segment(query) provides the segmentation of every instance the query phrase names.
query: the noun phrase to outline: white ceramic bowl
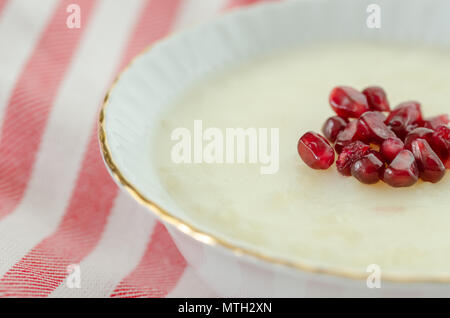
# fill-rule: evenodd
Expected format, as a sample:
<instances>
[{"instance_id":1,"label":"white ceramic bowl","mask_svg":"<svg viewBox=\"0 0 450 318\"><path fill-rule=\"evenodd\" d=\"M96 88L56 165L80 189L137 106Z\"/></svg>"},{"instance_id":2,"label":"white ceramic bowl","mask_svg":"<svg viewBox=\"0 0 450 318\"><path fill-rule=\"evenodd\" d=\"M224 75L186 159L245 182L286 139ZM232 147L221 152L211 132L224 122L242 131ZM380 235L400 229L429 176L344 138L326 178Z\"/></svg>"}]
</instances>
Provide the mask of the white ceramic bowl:
<instances>
[{"instance_id":1,"label":"white ceramic bowl","mask_svg":"<svg viewBox=\"0 0 450 318\"><path fill-rule=\"evenodd\" d=\"M160 42L139 56L118 79L106 98L100 117L100 141L106 165L119 185L163 220L184 257L221 296L430 296L449 295L449 277L431 277L382 276L382 289L369 289L366 285L367 273L344 268L335 268L332 264L320 267L306 260L300 263L278 258L246 244L228 239L204 226L200 220L194 220L173 201L160 182L151 154L153 135L164 110L171 105L171 101L190 86L211 74L235 64L269 52L316 42L347 41L354 40L414 43L418 45L436 44L442 46L450 46L450 0L402 0L370 1L359 0L337 1L316 1L291 1L263 4L229 14L209 23L170 37ZM375 2L380 5L382 21L381 29L370 29L366 26L367 6Z\"/></svg>"}]
</instances>

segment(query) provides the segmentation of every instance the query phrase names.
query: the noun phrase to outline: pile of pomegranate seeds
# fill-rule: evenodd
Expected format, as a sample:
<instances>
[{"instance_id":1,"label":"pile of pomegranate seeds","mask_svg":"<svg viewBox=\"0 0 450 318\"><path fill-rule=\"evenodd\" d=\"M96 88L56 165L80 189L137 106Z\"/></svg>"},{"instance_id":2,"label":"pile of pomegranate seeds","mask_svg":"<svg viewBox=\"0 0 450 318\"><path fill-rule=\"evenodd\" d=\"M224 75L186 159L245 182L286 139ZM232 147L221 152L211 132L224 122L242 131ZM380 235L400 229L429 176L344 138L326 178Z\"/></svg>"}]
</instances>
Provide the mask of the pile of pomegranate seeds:
<instances>
[{"instance_id":1,"label":"pile of pomegranate seeds","mask_svg":"<svg viewBox=\"0 0 450 318\"><path fill-rule=\"evenodd\" d=\"M298 143L298 152L303 161L312 168L323 170L327 169L334 163L337 152L338 156L336 163L337 169L343 176L353 176L362 183L373 184L381 180L393 187L406 187L411 186L417 182L419 178L427 182L435 183L440 181L450 167L450 121L449 116L445 114L427 119L423 117L420 103L413 101L403 102L391 111L385 91L380 87L375 86L366 88L361 92L353 88L345 86L339 86L333 89L329 97L329 103L337 115L327 119L322 128L323 136L313 132L309 132L302 136Z\"/></svg>"}]
</instances>

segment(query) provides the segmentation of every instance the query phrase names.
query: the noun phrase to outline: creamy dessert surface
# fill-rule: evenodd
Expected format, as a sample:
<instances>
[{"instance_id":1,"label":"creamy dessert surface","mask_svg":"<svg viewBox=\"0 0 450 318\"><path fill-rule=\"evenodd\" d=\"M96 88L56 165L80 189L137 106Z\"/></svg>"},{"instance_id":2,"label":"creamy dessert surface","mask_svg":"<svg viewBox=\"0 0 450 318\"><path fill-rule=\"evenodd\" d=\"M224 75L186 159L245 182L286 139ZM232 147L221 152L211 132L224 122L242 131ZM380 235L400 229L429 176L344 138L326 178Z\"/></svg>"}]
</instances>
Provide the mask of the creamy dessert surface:
<instances>
[{"instance_id":1,"label":"creamy dessert surface","mask_svg":"<svg viewBox=\"0 0 450 318\"><path fill-rule=\"evenodd\" d=\"M387 91L391 106L412 99L420 101L425 116L432 116L450 112L450 51L438 49L356 43L294 49L256 60L219 74L194 87L181 97L167 114L160 127L156 144L152 150L155 154L161 180L178 205L189 213L191 217L214 232L258 247L292 260L308 259L338 266L350 266L362 269L373 263L380 265L382 270L427 273L450 273L450 174L437 184L420 182L413 187L401 189L391 188L381 182L375 185L363 185L354 178L341 176L333 165L328 171L315 171L306 166L298 156L296 146L300 136L308 130L319 132L325 120L334 115L328 103L328 94L335 85L349 85L361 90L368 85L380 85ZM260 175L260 164L174 164L170 158L171 148L176 142L170 139L172 130L178 127L185 127L193 131L193 120L203 120L203 128L280 128L280 148L279 171L272 175Z\"/></svg>"}]
</instances>

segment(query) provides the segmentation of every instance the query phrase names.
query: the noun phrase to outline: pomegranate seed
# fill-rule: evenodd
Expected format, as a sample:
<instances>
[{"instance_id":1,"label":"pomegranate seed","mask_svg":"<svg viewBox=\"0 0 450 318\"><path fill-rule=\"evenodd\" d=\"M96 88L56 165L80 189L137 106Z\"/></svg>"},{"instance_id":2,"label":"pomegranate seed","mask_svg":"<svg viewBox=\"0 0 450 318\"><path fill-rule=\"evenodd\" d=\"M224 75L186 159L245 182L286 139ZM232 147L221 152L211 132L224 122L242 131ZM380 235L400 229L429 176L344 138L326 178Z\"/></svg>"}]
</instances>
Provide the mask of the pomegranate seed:
<instances>
[{"instance_id":1,"label":"pomegranate seed","mask_svg":"<svg viewBox=\"0 0 450 318\"><path fill-rule=\"evenodd\" d=\"M387 139L396 137L395 133L390 130L390 129L384 122L385 119L382 113L378 112L365 112L358 120L357 133L360 139L365 142L370 143L368 142L380 143Z\"/></svg>"},{"instance_id":2,"label":"pomegranate seed","mask_svg":"<svg viewBox=\"0 0 450 318\"><path fill-rule=\"evenodd\" d=\"M377 120L381 121L385 122L387 118L387 117L384 113L377 111L371 111L371 113L376 114L372 117L375 119L379 119Z\"/></svg>"},{"instance_id":3,"label":"pomegranate seed","mask_svg":"<svg viewBox=\"0 0 450 318\"><path fill-rule=\"evenodd\" d=\"M361 182L365 184L372 184L377 183L380 179L380 174L384 167L384 163L375 155L373 153L369 153L369 154L365 156L354 162L351 168L351 174L357 179Z\"/></svg>"},{"instance_id":4,"label":"pomegranate seed","mask_svg":"<svg viewBox=\"0 0 450 318\"><path fill-rule=\"evenodd\" d=\"M330 117L325 123L322 128L322 131L324 135L329 141L334 142L335 142L338 134L343 130L344 130L348 123L345 119L338 116L333 116L335 117Z\"/></svg>"},{"instance_id":5,"label":"pomegranate seed","mask_svg":"<svg viewBox=\"0 0 450 318\"><path fill-rule=\"evenodd\" d=\"M406 187L411 186L417 182L419 176L419 172L418 167L413 154L408 150L402 150L392 162L389 167L385 169L383 179L386 183L394 187Z\"/></svg>"},{"instance_id":6,"label":"pomegranate seed","mask_svg":"<svg viewBox=\"0 0 450 318\"><path fill-rule=\"evenodd\" d=\"M429 142L433 150L434 150L446 167L448 169L450 169L450 129L447 125L438 126L433 134L431 142Z\"/></svg>"},{"instance_id":7,"label":"pomegranate seed","mask_svg":"<svg viewBox=\"0 0 450 318\"><path fill-rule=\"evenodd\" d=\"M444 115L441 115L425 120L424 125L424 127L429 128L435 130L441 125L448 125L450 122L449 116L446 114L442 114Z\"/></svg>"},{"instance_id":8,"label":"pomegranate seed","mask_svg":"<svg viewBox=\"0 0 450 318\"><path fill-rule=\"evenodd\" d=\"M442 162L439 158L437 154L433 151L431 147L426 140L422 139L417 139L412 142L412 151L416 160L420 172L420 176L422 180L430 182L435 183L441 180L444 176L446 171L444 166Z\"/></svg>"},{"instance_id":9,"label":"pomegranate seed","mask_svg":"<svg viewBox=\"0 0 450 318\"><path fill-rule=\"evenodd\" d=\"M430 129L422 127L419 127L410 132L407 136L405 140L405 148L411 151L413 151L412 150L411 146L413 141L419 138L427 140L431 145L432 138L434 131Z\"/></svg>"},{"instance_id":10,"label":"pomegranate seed","mask_svg":"<svg viewBox=\"0 0 450 318\"><path fill-rule=\"evenodd\" d=\"M364 113L370 109L367 102L366 96L360 92L350 87L344 86L338 86L333 89L329 97L329 102L331 106L338 116L345 118L358 118Z\"/></svg>"},{"instance_id":11,"label":"pomegranate seed","mask_svg":"<svg viewBox=\"0 0 450 318\"><path fill-rule=\"evenodd\" d=\"M393 138L389 138L384 141L381 145L380 151L383 157L386 161L386 162L391 163L395 158L404 148L404 144L399 138L395 137Z\"/></svg>"},{"instance_id":12,"label":"pomegranate seed","mask_svg":"<svg viewBox=\"0 0 450 318\"><path fill-rule=\"evenodd\" d=\"M391 112L386 121L386 123L391 129L399 138L403 140L409 132L418 127L423 122L420 103L413 101L409 101L400 104Z\"/></svg>"},{"instance_id":13,"label":"pomegranate seed","mask_svg":"<svg viewBox=\"0 0 450 318\"><path fill-rule=\"evenodd\" d=\"M415 184L420 177L425 181L435 183L439 181L444 177L446 170L450 168L450 137L449 116L444 114L424 120L420 103L413 101L403 102L391 111L386 92L381 87L375 86L367 87L361 92L347 86L336 86L329 95L329 103L337 115L327 119L322 128L323 136L313 132L309 132L302 136L298 143L298 152L303 161L313 169L327 169L334 163L337 151L339 155L336 162L337 169L344 176L352 175L361 182L367 184L372 184L382 180L394 187L406 187ZM327 140L334 143L334 149ZM382 112L390 112L388 117ZM350 122L349 118L357 118Z\"/></svg>"},{"instance_id":14,"label":"pomegranate seed","mask_svg":"<svg viewBox=\"0 0 450 318\"><path fill-rule=\"evenodd\" d=\"M331 146L325 138L318 134L313 132L308 132L299 139L298 146L298 152L303 161L310 167L314 169L319 169L323 170L327 169L334 163L335 157L335 152Z\"/></svg>"},{"instance_id":15,"label":"pomegranate seed","mask_svg":"<svg viewBox=\"0 0 450 318\"><path fill-rule=\"evenodd\" d=\"M383 89L383 88L375 86L373 86L365 89L361 92L366 96L368 102L369 108L372 110L383 112L384 111L390 111L390 106L387 97L386 93Z\"/></svg>"},{"instance_id":16,"label":"pomegranate seed","mask_svg":"<svg viewBox=\"0 0 450 318\"><path fill-rule=\"evenodd\" d=\"M346 128L340 132L337 136L335 145L335 149L337 153L341 153L344 147L358 139L357 132L357 124L358 124L356 120L354 120L347 124Z\"/></svg>"},{"instance_id":17,"label":"pomegranate seed","mask_svg":"<svg viewBox=\"0 0 450 318\"><path fill-rule=\"evenodd\" d=\"M336 163L338 171L345 176L351 176L351 168L353 163L358 160L362 157L369 153L370 149L370 146L360 141L356 141L345 146L340 154Z\"/></svg>"}]
</instances>

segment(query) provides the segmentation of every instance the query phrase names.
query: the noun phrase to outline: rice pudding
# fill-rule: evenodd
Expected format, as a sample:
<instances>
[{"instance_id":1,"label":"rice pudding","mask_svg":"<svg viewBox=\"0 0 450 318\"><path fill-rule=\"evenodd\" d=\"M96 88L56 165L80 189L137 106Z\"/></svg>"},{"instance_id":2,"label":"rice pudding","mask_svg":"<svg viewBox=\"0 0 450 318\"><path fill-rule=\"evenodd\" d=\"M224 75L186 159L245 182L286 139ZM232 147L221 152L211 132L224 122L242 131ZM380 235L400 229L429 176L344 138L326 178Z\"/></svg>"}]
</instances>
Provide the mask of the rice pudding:
<instances>
[{"instance_id":1,"label":"rice pudding","mask_svg":"<svg viewBox=\"0 0 450 318\"><path fill-rule=\"evenodd\" d=\"M297 155L297 141L302 134L310 130L319 131L326 118L334 115L326 100L330 91L335 85L347 84L359 89L376 84L385 87L392 107L404 101L414 99L422 103L425 117L448 113L450 94L450 51L440 49L354 43L345 45L319 46L295 49L258 59L211 77L192 88L173 105L161 123L153 151L157 157L159 175L169 194L192 218L218 236L238 241L264 252L291 260L311 260L319 263L350 267L364 270L370 264L379 264L383 271L426 274L450 273L450 175L446 175L440 183L434 184L419 181L414 187L397 189L381 183L374 185L363 185L353 178L345 178L334 169L319 171L311 169ZM259 164L175 164L171 158L171 150L175 142L171 138L172 131L179 127L193 129L194 120L202 120L204 126L225 130L230 127L252 127L279 128L279 168L275 174L261 174Z\"/></svg>"}]
</instances>

